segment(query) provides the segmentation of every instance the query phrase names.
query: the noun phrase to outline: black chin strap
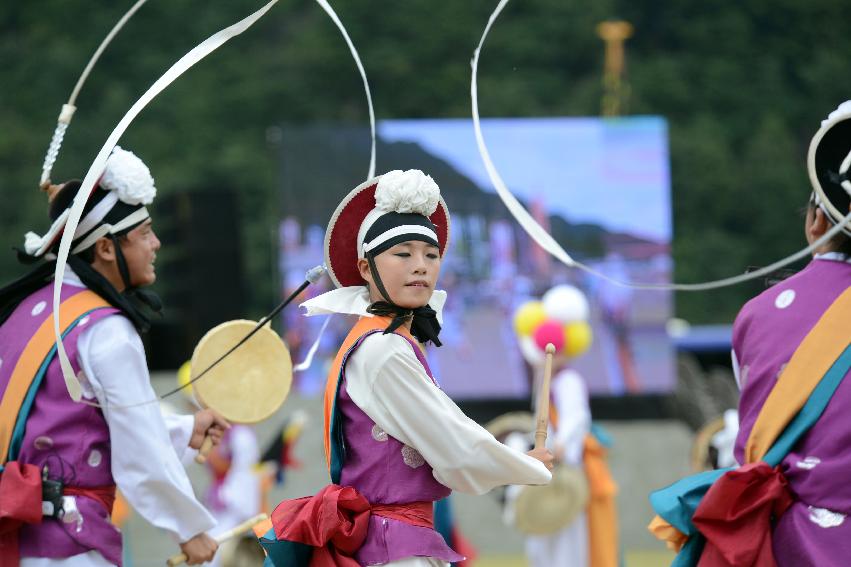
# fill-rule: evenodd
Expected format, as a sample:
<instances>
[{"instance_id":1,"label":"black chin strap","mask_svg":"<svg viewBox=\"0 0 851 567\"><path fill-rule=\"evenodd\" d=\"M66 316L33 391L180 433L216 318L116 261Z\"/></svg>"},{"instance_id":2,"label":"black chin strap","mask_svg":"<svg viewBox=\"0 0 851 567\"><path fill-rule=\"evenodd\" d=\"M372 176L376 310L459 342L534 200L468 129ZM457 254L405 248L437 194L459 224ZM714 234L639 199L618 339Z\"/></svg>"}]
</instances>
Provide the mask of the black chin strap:
<instances>
[{"instance_id":1,"label":"black chin strap","mask_svg":"<svg viewBox=\"0 0 851 567\"><path fill-rule=\"evenodd\" d=\"M90 289L105 299L111 304L119 309L128 317L139 332L144 333L150 329L150 322L152 314L159 314L162 308L162 304L154 293L137 289L132 289L120 292L102 275L89 264L77 256L73 255L68 258L68 263L84 284Z\"/></svg>"},{"instance_id":2,"label":"black chin strap","mask_svg":"<svg viewBox=\"0 0 851 567\"><path fill-rule=\"evenodd\" d=\"M113 243L115 251L118 268L124 285L124 289L127 290L132 289L129 271L122 249L120 245L119 238L115 235L110 233L109 236Z\"/></svg>"},{"instance_id":3,"label":"black chin strap","mask_svg":"<svg viewBox=\"0 0 851 567\"><path fill-rule=\"evenodd\" d=\"M437 319L436 313L428 304L414 309L409 309L398 306L391 299L382 281L372 254L368 253L367 259L372 277L378 291L385 301L374 302L366 309L369 313L379 316L393 317L391 324L385 329L384 334L392 333L407 321L411 319L411 333L421 344L430 341L438 347L443 345L438 338L441 327Z\"/></svg>"},{"instance_id":4,"label":"black chin strap","mask_svg":"<svg viewBox=\"0 0 851 567\"><path fill-rule=\"evenodd\" d=\"M163 305L157 294L151 291L137 288L132 286L128 266L120 244L119 237L113 234L109 234L115 249L117 265L124 285L124 291L120 293L127 300L124 306L133 309L135 317L131 317L140 332L146 332L150 327L151 314L161 316Z\"/></svg>"}]
</instances>

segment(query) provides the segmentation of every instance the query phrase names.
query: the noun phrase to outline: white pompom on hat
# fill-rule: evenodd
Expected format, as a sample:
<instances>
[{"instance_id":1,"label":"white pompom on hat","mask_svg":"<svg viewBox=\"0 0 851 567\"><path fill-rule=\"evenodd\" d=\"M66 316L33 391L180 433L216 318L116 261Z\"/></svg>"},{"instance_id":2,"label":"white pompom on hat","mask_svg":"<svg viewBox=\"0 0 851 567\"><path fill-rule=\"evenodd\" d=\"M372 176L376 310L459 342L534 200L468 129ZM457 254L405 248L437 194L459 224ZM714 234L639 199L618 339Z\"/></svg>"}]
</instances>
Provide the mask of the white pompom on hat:
<instances>
[{"instance_id":1,"label":"white pompom on hat","mask_svg":"<svg viewBox=\"0 0 851 567\"><path fill-rule=\"evenodd\" d=\"M432 178L419 170L393 170L380 176L375 194L375 208L384 212L415 213L428 217L432 215L437 208L440 198L439 188Z\"/></svg>"},{"instance_id":2,"label":"white pompom on hat","mask_svg":"<svg viewBox=\"0 0 851 567\"><path fill-rule=\"evenodd\" d=\"M156 189L153 178L149 169L142 160L131 151L124 150L120 146L116 146L107 160L105 170L99 182L100 186L104 189L114 191L122 202L132 205L151 204L156 196Z\"/></svg>"}]
</instances>

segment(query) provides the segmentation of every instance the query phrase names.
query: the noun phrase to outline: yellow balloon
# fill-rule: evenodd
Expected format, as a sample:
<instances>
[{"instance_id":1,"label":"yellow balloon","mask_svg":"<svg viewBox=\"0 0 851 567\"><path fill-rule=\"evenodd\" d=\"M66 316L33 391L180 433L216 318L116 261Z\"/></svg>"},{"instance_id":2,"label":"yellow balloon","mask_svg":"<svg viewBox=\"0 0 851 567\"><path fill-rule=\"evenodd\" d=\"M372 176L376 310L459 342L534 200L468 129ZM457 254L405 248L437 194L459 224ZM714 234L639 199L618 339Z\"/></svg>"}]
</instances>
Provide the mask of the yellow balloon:
<instances>
[{"instance_id":1,"label":"yellow balloon","mask_svg":"<svg viewBox=\"0 0 851 567\"><path fill-rule=\"evenodd\" d=\"M530 336L534 331L546 318L546 314L544 310L543 303L539 301L529 301L519 307L514 316L514 328L518 336Z\"/></svg>"},{"instance_id":2,"label":"yellow balloon","mask_svg":"<svg viewBox=\"0 0 851 567\"><path fill-rule=\"evenodd\" d=\"M593 333L590 325L586 322L575 322L565 326L565 344L564 351L567 356L572 357L578 356L586 352L591 345Z\"/></svg>"},{"instance_id":3,"label":"yellow balloon","mask_svg":"<svg viewBox=\"0 0 851 567\"><path fill-rule=\"evenodd\" d=\"M182 386L182 393L191 398L193 394L191 382L191 366L190 361L187 361L181 365L177 372L177 378L178 386Z\"/></svg>"}]
</instances>

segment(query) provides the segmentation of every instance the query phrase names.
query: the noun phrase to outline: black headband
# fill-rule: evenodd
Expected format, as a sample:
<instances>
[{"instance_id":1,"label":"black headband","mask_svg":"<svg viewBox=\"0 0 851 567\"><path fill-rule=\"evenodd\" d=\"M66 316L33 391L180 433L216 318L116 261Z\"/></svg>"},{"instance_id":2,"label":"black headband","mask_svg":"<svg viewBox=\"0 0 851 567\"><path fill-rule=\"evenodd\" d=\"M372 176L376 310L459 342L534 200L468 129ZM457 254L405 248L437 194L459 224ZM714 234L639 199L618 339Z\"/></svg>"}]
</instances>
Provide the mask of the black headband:
<instances>
[{"instance_id":1,"label":"black headband","mask_svg":"<svg viewBox=\"0 0 851 567\"><path fill-rule=\"evenodd\" d=\"M377 218L367 231L363 241L365 246L379 239L384 235L401 227L420 227L427 230L431 234L425 234L412 230L406 230L394 235L368 250L368 255L375 256L397 244L413 240L420 241L439 247L436 237L436 227L427 217L414 213L406 213L388 212Z\"/></svg>"}]
</instances>

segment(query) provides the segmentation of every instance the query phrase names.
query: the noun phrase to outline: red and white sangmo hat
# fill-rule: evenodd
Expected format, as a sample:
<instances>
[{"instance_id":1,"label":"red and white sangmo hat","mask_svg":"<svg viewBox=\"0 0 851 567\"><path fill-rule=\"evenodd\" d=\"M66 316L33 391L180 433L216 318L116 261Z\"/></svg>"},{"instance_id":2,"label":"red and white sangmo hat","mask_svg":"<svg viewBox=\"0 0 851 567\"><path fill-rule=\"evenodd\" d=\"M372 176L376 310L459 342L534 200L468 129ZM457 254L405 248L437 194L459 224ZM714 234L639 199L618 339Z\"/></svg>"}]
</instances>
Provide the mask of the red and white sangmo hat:
<instances>
[{"instance_id":1,"label":"red and white sangmo hat","mask_svg":"<svg viewBox=\"0 0 851 567\"><path fill-rule=\"evenodd\" d=\"M420 170L394 170L360 184L345 197L332 215L325 236L325 260L329 275L338 288L362 285L366 283L361 276L357 265L358 259L363 258L370 252L377 253L399 242L415 240L437 243L442 257L449 242L450 220L448 209L440 194L437 184Z\"/></svg>"}]
</instances>

